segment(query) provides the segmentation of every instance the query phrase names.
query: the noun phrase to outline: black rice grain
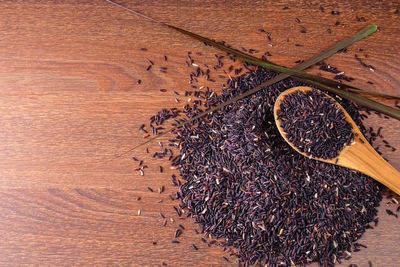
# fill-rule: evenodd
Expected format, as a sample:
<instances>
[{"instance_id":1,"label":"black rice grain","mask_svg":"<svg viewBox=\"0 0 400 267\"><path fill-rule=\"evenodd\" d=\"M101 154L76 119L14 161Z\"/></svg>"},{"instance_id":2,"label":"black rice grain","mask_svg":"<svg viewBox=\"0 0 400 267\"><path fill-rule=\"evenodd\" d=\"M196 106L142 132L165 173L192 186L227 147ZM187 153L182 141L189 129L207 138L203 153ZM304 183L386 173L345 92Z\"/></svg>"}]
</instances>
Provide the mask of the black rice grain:
<instances>
[{"instance_id":1,"label":"black rice grain","mask_svg":"<svg viewBox=\"0 0 400 267\"><path fill-rule=\"evenodd\" d=\"M182 234L182 230L181 229L177 229L175 232L174 237L177 238Z\"/></svg>"},{"instance_id":2,"label":"black rice grain","mask_svg":"<svg viewBox=\"0 0 400 267\"><path fill-rule=\"evenodd\" d=\"M371 70L371 71L375 71L375 68L371 65L367 64L356 54L355 53L355 58L362 66Z\"/></svg>"},{"instance_id":3,"label":"black rice grain","mask_svg":"<svg viewBox=\"0 0 400 267\"><path fill-rule=\"evenodd\" d=\"M392 211L388 209L386 209L386 213L391 216L395 216L394 217L398 218L398 215L396 214Z\"/></svg>"}]
</instances>

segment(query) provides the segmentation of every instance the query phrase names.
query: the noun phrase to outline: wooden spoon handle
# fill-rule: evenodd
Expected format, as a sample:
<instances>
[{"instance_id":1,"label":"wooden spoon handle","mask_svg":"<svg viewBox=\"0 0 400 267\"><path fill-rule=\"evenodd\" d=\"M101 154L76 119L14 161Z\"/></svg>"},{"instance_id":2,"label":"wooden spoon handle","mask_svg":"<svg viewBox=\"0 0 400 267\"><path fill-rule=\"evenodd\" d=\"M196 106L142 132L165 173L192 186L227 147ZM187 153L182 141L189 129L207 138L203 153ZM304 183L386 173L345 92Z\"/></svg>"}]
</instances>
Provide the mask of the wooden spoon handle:
<instances>
[{"instance_id":1,"label":"wooden spoon handle","mask_svg":"<svg viewBox=\"0 0 400 267\"><path fill-rule=\"evenodd\" d=\"M366 142L361 142L359 138L353 145L347 147L341 152L340 157L338 164L339 165L355 169L371 177L385 185L396 193L400 195L400 173L377 153L374 149L370 144Z\"/></svg>"}]
</instances>

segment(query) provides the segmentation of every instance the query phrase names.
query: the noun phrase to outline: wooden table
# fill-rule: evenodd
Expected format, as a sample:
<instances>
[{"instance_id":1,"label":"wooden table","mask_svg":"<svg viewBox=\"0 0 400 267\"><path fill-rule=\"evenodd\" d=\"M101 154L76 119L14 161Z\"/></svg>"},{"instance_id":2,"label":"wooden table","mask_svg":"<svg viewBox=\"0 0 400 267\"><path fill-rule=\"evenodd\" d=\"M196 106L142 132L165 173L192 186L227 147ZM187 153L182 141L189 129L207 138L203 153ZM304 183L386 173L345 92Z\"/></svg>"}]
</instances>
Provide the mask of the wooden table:
<instances>
[{"instance_id":1,"label":"wooden table","mask_svg":"<svg viewBox=\"0 0 400 267\"><path fill-rule=\"evenodd\" d=\"M112 161L113 156L142 141L143 136L137 128L163 107L183 106L186 98L180 97L181 103L175 103L173 91L183 92L189 88L188 75L191 70L184 65L188 51L201 52L203 56L196 56L197 62L215 64L213 53L182 37L177 38L143 24L144 20L100 0L92 1L44 1L1 1L0 6L0 265L84 265L114 265L159 266L164 262L171 266L234 266L235 259L216 246L207 247L193 231L197 226L189 219L178 219L171 206L178 203L167 197L178 189L170 185L169 177L173 172L164 161L152 159L142 148L134 153L150 167L143 176L134 170L138 165L127 155ZM169 1L154 0L150 1L119 1L127 6L160 20L218 40L224 40L234 46L269 51L273 62L292 67L296 60L308 58L371 23L379 25L378 32L350 47L348 52L334 55L326 61L354 78L353 84L391 94L400 94L400 28L399 1L226 1ZM400 220L386 214L385 209L394 210L397 206L384 199L379 210L380 223L374 230L367 230L360 242L368 246L343 265L354 263L365 267L370 259L375 266L399 266ZM376 115L367 125L384 127L382 133L391 144L400 148L400 123L394 119L380 121ZM381 149L396 168L400 169L400 153ZM179 223L186 228L177 245L170 242ZM373 72L361 66L354 58L355 53L377 69ZM168 218L167 227L161 226L160 211ZM145 70L148 64L147 58L156 63L150 71ZM148 146L152 153L159 148L156 141ZM219 91L221 80L217 79L212 88ZM268 40L260 27L270 32L272 40ZM168 67L168 74L158 72L161 66ZM163 184L167 190L160 194L156 190ZM163 164L165 172L160 174L156 168ZM194 243L200 249L196 252L189 246ZM306 28L306 33L300 33L300 24ZM146 190L147 185L155 189L153 193ZM227 256L232 263L226 262L221 256ZM330 11L339 11L340 15L332 15ZM168 55L168 61L163 61L163 55ZM317 73L318 67L310 71Z\"/></svg>"}]
</instances>

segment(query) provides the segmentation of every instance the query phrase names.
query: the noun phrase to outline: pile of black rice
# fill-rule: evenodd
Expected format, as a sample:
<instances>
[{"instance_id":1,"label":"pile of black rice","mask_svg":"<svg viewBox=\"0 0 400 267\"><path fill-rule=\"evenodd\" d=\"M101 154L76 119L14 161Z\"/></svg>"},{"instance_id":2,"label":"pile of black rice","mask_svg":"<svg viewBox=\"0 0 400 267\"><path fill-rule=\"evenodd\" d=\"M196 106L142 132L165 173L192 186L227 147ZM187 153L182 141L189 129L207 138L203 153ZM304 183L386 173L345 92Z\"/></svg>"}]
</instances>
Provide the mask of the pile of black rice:
<instances>
[{"instance_id":1,"label":"pile of black rice","mask_svg":"<svg viewBox=\"0 0 400 267\"><path fill-rule=\"evenodd\" d=\"M179 172L183 180L177 195L181 201L179 208L186 210L187 216L191 216L200 226L204 235L218 238L222 246L233 247L240 265L263 264L270 266L291 266L317 262L324 266L331 266L345 258L350 258L351 252L360 246L357 241L372 221L376 220L377 207L382 197L380 193L381 186L372 179L356 171L312 160L297 153L282 139L274 122L273 107L276 99L280 93L291 87L306 85L289 78L267 87L255 94L240 100L180 128L174 132L175 137L169 141L180 149L180 155L173 157L172 164ZM200 113L204 108L222 103L278 75L261 68L257 68L230 80L219 95L207 88L197 93L203 101L197 100L185 106L182 111L188 119ZM362 132L366 132L359 110L352 102L335 97L338 102L345 108L360 128Z\"/></svg>"},{"instance_id":2,"label":"pile of black rice","mask_svg":"<svg viewBox=\"0 0 400 267\"><path fill-rule=\"evenodd\" d=\"M338 156L343 147L350 144L354 139L354 133L351 125L347 120L340 107L336 105L334 100L318 90L313 89L309 91L297 91L286 95L280 103L277 116L281 127L288 141L296 147L300 151L310 156L326 159L332 159Z\"/></svg>"}]
</instances>

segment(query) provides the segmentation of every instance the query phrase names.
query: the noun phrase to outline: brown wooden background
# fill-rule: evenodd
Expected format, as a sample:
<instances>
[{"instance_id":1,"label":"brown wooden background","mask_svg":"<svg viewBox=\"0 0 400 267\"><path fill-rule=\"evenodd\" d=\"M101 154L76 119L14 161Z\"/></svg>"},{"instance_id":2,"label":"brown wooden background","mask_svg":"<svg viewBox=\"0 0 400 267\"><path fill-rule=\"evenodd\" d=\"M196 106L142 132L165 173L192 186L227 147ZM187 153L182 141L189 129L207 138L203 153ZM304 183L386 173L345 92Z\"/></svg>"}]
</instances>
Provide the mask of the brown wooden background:
<instances>
[{"instance_id":1,"label":"brown wooden background","mask_svg":"<svg viewBox=\"0 0 400 267\"><path fill-rule=\"evenodd\" d=\"M187 51L202 52L203 56L195 56L197 62L215 64L212 53L189 42L181 40L143 25L143 20L101 0L85 1L0 1L0 266L32 265L112 265L159 266L163 261L170 266L230 266L221 256L230 257L218 247L206 247L192 230L196 228L191 219L179 220L173 210L168 195L177 189L170 185L168 176L173 173L163 161L154 160L141 148L134 154L150 166L143 177L133 170L138 166L128 155L110 162L111 157L144 140L136 128L163 107L183 106L186 100L182 96L179 104L175 103L172 90L182 92L189 87L187 78L191 69L184 66ZM392 94L400 95L400 28L399 1L254 1L152 0L119 2L160 20L231 44L271 52L271 61L291 67L296 60L308 58L371 23L376 23L380 30L372 36L350 47L349 52L336 55L326 61L356 78L353 84ZM394 210L396 206L384 199L379 210L380 224L373 230L368 230L360 242L369 247L353 255L352 261L345 261L344 266L354 263L365 267L369 259L377 266L400 266L400 254L398 248L400 241L399 219L386 215L385 208ZM381 122L375 117L370 120L370 126L384 126L383 133L388 141L400 148L400 123L392 119ZM179 244L170 244L179 222L186 227ZM400 153L382 149L396 168L400 169ZM363 68L354 58L354 52L376 68L375 73ZM146 57L156 62L151 71L146 72ZM160 210L168 217L167 227L161 226ZM259 30L263 28L271 33L271 43ZM160 149L156 142L148 146L152 153ZM168 74L159 73L159 66L168 67ZM158 195L157 190L162 185L166 185L166 192ZM166 168L165 173L159 174L157 168L161 164ZM300 25L306 26L307 34L300 33ZM355 16L364 17L367 22L358 22ZM146 185L156 189L154 193L147 192ZM220 87L220 78L213 86L217 91ZM198 252L189 247L193 243L199 247ZM341 15L331 15L332 10L339 11ZM164 55L168 56L168 62L161 60ZM168 89L164 94L158 90Z\"/></svg>"}]
</instances>

